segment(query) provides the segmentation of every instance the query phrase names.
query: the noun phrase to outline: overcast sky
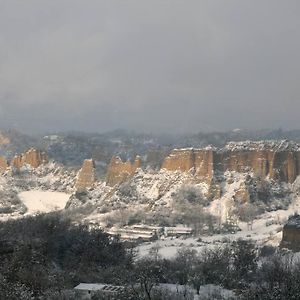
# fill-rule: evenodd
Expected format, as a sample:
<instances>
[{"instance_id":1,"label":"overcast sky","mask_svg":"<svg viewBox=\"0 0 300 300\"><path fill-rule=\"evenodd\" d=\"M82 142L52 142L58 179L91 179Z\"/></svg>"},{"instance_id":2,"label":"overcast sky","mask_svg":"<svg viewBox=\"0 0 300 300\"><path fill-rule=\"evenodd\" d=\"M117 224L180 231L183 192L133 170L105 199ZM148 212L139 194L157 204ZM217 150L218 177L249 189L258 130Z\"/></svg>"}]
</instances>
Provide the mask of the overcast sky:
<instances>
[{"instance_id":1,"label":"overcast sky","mask_svg":"<svg viewBox=\"0 0 300 300\"><path fill-rule=\"evenodd\" d=\"M76 130L101 132L120 128L151 132L191 132L240 128L300 128L300 0L244 0L134 0L77 0L0 0L0 127L11 127L27 131Z\"/></svg>"}]
</instances>

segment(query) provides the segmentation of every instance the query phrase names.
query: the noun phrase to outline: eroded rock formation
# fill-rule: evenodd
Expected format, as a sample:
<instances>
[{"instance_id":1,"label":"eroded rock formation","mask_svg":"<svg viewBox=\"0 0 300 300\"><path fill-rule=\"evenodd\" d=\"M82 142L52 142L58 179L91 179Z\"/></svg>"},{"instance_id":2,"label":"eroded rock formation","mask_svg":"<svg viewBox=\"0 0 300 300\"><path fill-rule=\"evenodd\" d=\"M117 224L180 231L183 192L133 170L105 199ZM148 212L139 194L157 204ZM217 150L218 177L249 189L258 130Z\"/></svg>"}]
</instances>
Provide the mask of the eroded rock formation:
<instances>
[{"instance_id":1,"label":"eroded rock formation","mask_svg":"<svg viewBox=\"0 0 300 300\"><path fill-rule=\"evenodd\" d=\"M164 161L162 165L162 169L167 169L165 170L173 171L192 172L198 177L208 182L212 180L214 173L215 152L211 149L174 149L171 153Z\"/></svg>"},{"instance_id":2,"label":"eroded rock formation","mask_svg":"<svg viewBox=\"0 0 300 300\"><path fill-rule=\"evenodd\" d=\"M300 217L299 215L295 215L291 217L290 217L288 221L283 228L283 232L282 239L280 246L282 248L286 248L296 252L300 251Z\"/></svg>"},{"instance_id":3,"label":"eroded rock formation","mask_svg":"<svg viewBox=\"0 0 300 300\"><path fill-rule=\"evenodd\" d=\"M246 172L251 171L262 178L269 177L273 179L292 183L300 173L300 149L294 144L290 145L288 142L266 143L266 144L251 142L251 144L231 143L222 149L185 149L173 150L169 156L163 161L162 168L171 171L193 172L198 177L209 182L212 180L214 174L219 172L223 173L226 171Z\"/></svg>"},{"instance_id":4,"label":"eroded rock formation","mask_svg":"<svg viewBox=\"0 0 300 300\"><path fill-rule=\"evenodd\" d=\"M8 168L9 164L8 166L8 162L4 157L0 157L0 172L3 172Z\"/></svg>"},{"instance_id":5,"label":"eroded rock formation","mask_svg":"<svg viewBox=\"0 0 300 300\"><path fill-rule=\"evenodd\" d=\"M27 165L31 166L32 168L36 168L43 164L44 164L48 162L48 156L45 152L38 150L32 148L25 153L20 155L16 155L12 160L10 165L14 168L19 169Z\"/></svg>"},{"instance_id":6,"label":"eroded rock formation","mask_svg":"<svg viewBox=\"0 0 300 300\"><path fill-rule=\"evenodd\" d=\"M114 156L111 160L110 164L109 164L107 172L106 181L107 185L112 186L113 186L120 183L124 181L135 173L137 169L141 167L141 159L138 155L135 159L133 163L130 161L123 162L120 157L116 156Z\"/></svg>"},{"instance_id":7,"label":"eroded rock formation","mask_svg":"<svg viewBox=\"0 0 300 300\"><path fill-rule=\"evenodd\" d=\"M82 167L78 173L77 178L76 185L75 183L75 188L77 192L82 192L86 190L87 189L92 187L95 181L95 165L93 160L91 159L87 159L85 160L84 161Z\"/></svg>"}]
</instances>

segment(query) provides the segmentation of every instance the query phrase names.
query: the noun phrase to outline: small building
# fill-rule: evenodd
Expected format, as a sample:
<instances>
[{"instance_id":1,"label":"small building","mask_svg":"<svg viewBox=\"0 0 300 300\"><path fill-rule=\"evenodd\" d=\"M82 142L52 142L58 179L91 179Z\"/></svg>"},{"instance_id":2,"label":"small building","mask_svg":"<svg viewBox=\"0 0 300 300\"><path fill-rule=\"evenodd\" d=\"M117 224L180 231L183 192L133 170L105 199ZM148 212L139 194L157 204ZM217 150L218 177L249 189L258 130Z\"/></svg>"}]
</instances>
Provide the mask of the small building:
<instances>
[{"instance_id":1,"label":"small building","mask_svg":"<svg viewBox=\"0 0 300 300\"><path fill-rule=\"evenodd\" d=\"M289 217L289 218L286 224L284 225L283 230L282 240L280 246L282 248L286 248L296 252L300 251L300 215L296 214L294 215Z\"/></svg>"},{"instance_id":2,"label":"small building","mask_svg":"<svg viewBox=\"0 0 300 300\"><path fill-rule=\"evenodd\" d=\"M97 294L102 295L103 299L110 300L117 300L118 294L125 290L123 286L115 286L106 284L98 283L81 283L74 288L75 292L75 295L76 299L81 300L87 300L91 299L93 295Z\"/></svg>"},{"instance_id":3,"label":"small building","mask_svg":"<svg viewBox=\"0 0 300 300\"><path fill-rule=\"evenodd\" d=\"M139 230L145 232L149 232L153 234L156 234L159 238L164 232L164 228L161 226L153 226L142 224L136 224L131 226L132 229Z\"/></svg>"},{"instance_id":4,"label":"small building","mask_svg":"<svg viewBox=\"0 0 300 300\"><path fill-rule=\"evenodd\" d=\"M189 227L165 227L165 231L164 233L166 237L170 237L189 236L193 233L193 229Z\"/></svg>"},{"instance_id":5,"label":"small building","mask_svg":"<svg viewBox=\"0 0 300 300\"><path fill-rule=\"evenodd\" d=\"M107 233L113 236L120 236L120 239L124 241L137 242L149 242L157 240L158 238L156 230L148 228L139 227L135 226L133 227L127 226L129 227L119 228L111 228Z\"/></svg>"}]
</instances>

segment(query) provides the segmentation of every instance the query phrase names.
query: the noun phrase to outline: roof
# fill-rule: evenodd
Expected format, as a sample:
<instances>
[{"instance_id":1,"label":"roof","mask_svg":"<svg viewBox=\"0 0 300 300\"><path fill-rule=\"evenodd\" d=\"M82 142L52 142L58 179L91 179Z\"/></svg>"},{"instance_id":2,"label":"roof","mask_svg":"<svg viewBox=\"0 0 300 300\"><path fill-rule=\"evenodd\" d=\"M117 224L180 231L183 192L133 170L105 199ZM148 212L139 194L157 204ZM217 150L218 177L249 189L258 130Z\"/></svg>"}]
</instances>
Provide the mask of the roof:
<instances>
[{"instance_id":1,"label":"roof","mask_svg":"<svg viewBox=\"0 0 300 300\"><path fill-rule=\"evenodd\" d=\"M106 285L105 284L91 283L81 283L74 288L74 289L79 290L99 290L104 289L102 288Z\"/></svg>"},{"instance_id":2,"label":"roof","mask_svg":"<svg viewBox=\"0 0 300 300\"><path fill-rule=\"evenodd\" d=\"M98 291L115 292L119 292L123 290L125 288L121 286L115 286L106 284L96 283L81 283L74 288L76 290L83 290L94 291Z\"/></svg>"}]
</instances>

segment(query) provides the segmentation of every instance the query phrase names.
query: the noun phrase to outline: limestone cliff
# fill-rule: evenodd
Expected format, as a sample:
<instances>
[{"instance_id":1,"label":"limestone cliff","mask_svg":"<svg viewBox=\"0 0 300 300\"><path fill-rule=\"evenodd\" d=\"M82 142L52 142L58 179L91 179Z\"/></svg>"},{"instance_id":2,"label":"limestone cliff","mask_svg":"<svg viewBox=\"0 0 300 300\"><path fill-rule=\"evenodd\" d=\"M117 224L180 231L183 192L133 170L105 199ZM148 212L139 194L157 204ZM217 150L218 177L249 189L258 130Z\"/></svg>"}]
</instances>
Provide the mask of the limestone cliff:
<instances>
[{"instance_id":1,"label":"limestone cliff","mask_svg":"<svg viewBox=\"0 0 300 300\"><path fill-rule=\"evenodd\" d=\"M88 188L92 187L95 181L95 165L93 160L91 159L87 159L85 160L84 161L82 167L78 173L77 178L76 185L75 183L75 188L77 192L82 192L86 190Z\"/></svg>"},{"instance_id":2,"label":"limestone cliff","mask_svg":"<svg viewBox=\"0 0 300 300\"><path fill-rule=\"evenodd\" d=\"M183 172L194 171L195 165L195 151L192 149L176 149L171 152L171 153L164 161L161 168L166 169L172 171L181 171Z\"/></svg>"},{"instance_id":3,"label":"limestone cliff","mask_svg":"<svg viewBox=\"0 0 300 300\"><path fill-rule=\"evenodd\" d=\"M204 149L181 149L173 150L169 156L163 161L162 168L171 171L192 172L202 180L211 181L215 173L223 173L228 170L230 171L243 172L251 171L263 178L268 176L273 179L292 183L300 173L300 149L298 145L284 141L285 142L262 142L230 143L225 148L219 149L210 148Z\"/></svg>"},{"instance_id":4,"label":"limestone cliff","mask_svg":"<svg viewBox=\"0 0 300 300\"><path fill-rule=\"evenodd\" d=\"M213 150L209 149L200 150L190 149L174 149L171 153L164 161L162 165L162 169L165 169L171 171L191 172L199 177L204 180L210 181L212 179L214 171L213 162L214 164L214 154Z\"/></svg>"},{"instance_id":5,"label":"limestone cliff","mask_svg":"<svg viewBox=\"0 0 300 300\"><path fill-rule=\"evenodd\" d=\"M137 169L141 167L141 158L138 156L136 157L134 162L133 163L129 161L123 162L120 157L116 156L112 157L112 158L107 170L106 183L107 185L112 186L113 186L120 183L124 181L135 173Z\"/></svg>"},{"instance_id":6,"label":"limestone cliff","mask_svg":"<svg viewBox=\"0 0 300 300\"><path fill-rule=\"evenodd\" d=\"M43 164L48 162L48 155L44 152L31 148L33 149L28 150L27 152L20 155L16 155L12 160L10 165L14 168L19 169L23 167L24 166L28 165L34 168L36 168Z\"/></svg>"}]
</instances>

